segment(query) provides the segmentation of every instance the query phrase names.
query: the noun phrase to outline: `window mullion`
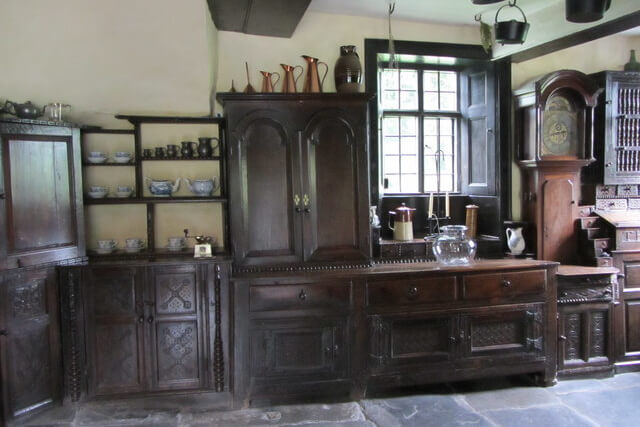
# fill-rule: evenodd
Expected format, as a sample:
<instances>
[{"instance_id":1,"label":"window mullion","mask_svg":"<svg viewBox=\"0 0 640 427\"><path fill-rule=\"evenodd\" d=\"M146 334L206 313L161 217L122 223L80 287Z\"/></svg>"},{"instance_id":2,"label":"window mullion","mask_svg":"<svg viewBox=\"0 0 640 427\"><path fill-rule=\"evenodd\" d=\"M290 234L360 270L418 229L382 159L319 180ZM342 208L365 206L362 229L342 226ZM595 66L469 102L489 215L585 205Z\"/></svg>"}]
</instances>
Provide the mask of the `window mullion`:
<instances>
[{"instance_id":1,"label":"window mullion","mask_svg":"<svg viewBox=\"0 0 640 427\"><path fill-rule=\"evenodd\" d=\"M420 193L424 193L424 128L423 130L424 112L423 87L423 71L421 68L418 72L418 83L417 87L418 93L418 124L417 129L418 151L418 189Z\"/></svg>"}]
</instances>

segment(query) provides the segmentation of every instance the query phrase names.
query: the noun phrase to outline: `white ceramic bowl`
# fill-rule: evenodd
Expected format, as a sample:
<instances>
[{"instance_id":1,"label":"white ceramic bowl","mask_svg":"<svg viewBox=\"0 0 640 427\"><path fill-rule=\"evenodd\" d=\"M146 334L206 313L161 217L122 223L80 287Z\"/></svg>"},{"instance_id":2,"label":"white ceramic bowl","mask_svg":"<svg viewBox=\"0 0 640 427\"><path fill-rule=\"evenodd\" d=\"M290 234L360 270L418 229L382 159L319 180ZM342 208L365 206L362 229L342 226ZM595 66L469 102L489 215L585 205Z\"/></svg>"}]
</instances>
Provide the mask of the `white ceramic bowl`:
<instances>
[{"instance_id":1,"label":"white ceramic bowl","mask_svg":"<svg viewBox=\"0 0 640 427\"><path fill-rule=\"evenodd\" d=\"M103 163L108 159L105 157L95 157L89 156L87 159L89 163Z\"/></svg>"},{"instance_id":2,"label":"white ceramic bowl","mask_svg":"<svg viewBox=\"0 0 640 427\"><path fill-rule=\"evenodd\" d=\"M88 193L89 197L96 199L102 198L107 197L105 196L109 193L106 191L89 191Z\"/></svg>"}]
</instances>

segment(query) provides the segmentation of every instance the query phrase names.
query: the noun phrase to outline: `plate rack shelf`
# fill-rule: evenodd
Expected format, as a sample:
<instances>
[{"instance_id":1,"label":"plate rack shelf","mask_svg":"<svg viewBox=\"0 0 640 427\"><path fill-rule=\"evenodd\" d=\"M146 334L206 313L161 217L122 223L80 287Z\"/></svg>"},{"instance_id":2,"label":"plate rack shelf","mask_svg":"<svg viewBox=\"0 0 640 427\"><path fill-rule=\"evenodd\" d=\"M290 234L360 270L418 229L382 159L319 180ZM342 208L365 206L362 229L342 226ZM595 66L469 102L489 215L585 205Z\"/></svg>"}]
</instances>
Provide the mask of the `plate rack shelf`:
<instances>
[{"instance_id":1,"label":"plate rack shelf","mask_svg":"<svg viewBox=\"0 0 640 427\"><path fill-rule=\"evenodd\" d=\"M193 256L193 250L188 248L178 251L167 250L158 239L160 232L165 225L158 220L158 209L159 205L178 207L186 212L193 206L205 204L221 204L220 226L221 234L216 236L217 242L213 249L214 255L225 255L229 253L228 195L226 153L225 118L212 117L149 116L143 115L116 115L117 119L126 120L132 125L133 129L107 129L96 127L88 127L82 130L82 152L83 178L85 189L84 203L87 216L87 227L92 227L92 216L88 211L91 207L102 206L145 206L146 240L145 248L137 252L128 252L121 248L107 254L98 254L95 250L95 242L88 241L89 255L96 258L123 259L187 256ZM156 125L162 125L189 130L188 126L217 127L217 136L219 143L212 156L206 158L190 157L159 158L143 156L143 148L149 148L153 142L143 136L143 128L152 127ZM171 168L179 170L181 174L189 174L194 165L202 165L204 161L212 165L217 164L219 188L213 195L208 197L183 195L164 197L150 195L145 189L145 165L154 165L155 171ZM130 197L116 197L92 198L87 194L89 186L100 185L89 178L89 170L98 170L106 167L109 175L128 174L133 176L133 191ZM89 151L98 150L109 151L109 138L116 136L121 142L127 135L131 137L131 145L126 149L134 154L129 163L116 163L109 160L103 163L92 163L87 160ZM211 230L213 218L205 218L199 224ZM198 234L197 226L192 224L184 224L191 234ZM117 217L113 221L127 221L127 217ZM100 225L93 224L94 227L108 227L103 221ZM94 150L89 149L89 139ZM153 179L165 179L160 176ZM133 172L125 172L130 168Z\"/></svg>"}]
</instances>

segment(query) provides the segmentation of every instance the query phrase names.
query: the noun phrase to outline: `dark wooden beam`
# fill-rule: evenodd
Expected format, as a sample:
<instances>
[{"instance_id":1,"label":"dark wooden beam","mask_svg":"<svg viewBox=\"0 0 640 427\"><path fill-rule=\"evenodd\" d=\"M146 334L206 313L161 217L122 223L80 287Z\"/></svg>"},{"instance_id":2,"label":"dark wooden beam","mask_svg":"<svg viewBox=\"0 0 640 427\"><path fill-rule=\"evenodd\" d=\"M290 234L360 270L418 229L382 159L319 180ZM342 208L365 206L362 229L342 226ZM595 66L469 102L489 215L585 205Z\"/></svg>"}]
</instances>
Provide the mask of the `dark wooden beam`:
<instances>
[{"instance_id":1,"label":"dark wooden beam","mask_svg":"<svg viewBox=\"0 0 640 427\"><path fill-rule=\"evenodd\" d=\"M604 23L566 36L510 55L511 63L517 63L525 61L563 49L591 41L640 26L640 11L638 11Z\"/></svg>"},{"instance_id":2,"label":"dark wooden beam","mask_svg":"<svg viewBox=\"0 0 640 427\"><path fill-rule=\"evenodd\" d=\"M281 37L291 37L308 6L311 0L207 0L209 10L216 28L220 30L240 32L248 34Z\"/></svg>"}]
</instances>

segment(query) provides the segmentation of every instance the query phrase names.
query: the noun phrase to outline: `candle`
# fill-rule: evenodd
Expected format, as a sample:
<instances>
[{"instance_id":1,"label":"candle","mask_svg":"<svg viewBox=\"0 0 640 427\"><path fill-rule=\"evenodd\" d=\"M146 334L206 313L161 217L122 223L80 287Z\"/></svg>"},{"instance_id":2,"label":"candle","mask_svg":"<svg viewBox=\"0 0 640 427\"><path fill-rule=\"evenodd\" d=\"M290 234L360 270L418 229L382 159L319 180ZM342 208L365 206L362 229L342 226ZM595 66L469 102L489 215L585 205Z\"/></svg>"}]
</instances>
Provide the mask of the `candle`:
<instances>
[{"instance_id":1,"label":"candle","mask_svg":"<svg viewBox=\"0 0 640 427\"><path fill-rule=\"evenodd\" d=\"M449 192L446 192L445 195L445 217L449 217L450 215L449 195Z\"/></svg>"},{"instance_id":2,"label":"candle","mask_svg":"<svg viewBox=\"0 0 640 427\"><path fill-rule=\"evenodd\" d=\"M429 197L428 214L428 218L431 218L433 213L433 193L431 192Z\"/></svg>"}]
</instances>

